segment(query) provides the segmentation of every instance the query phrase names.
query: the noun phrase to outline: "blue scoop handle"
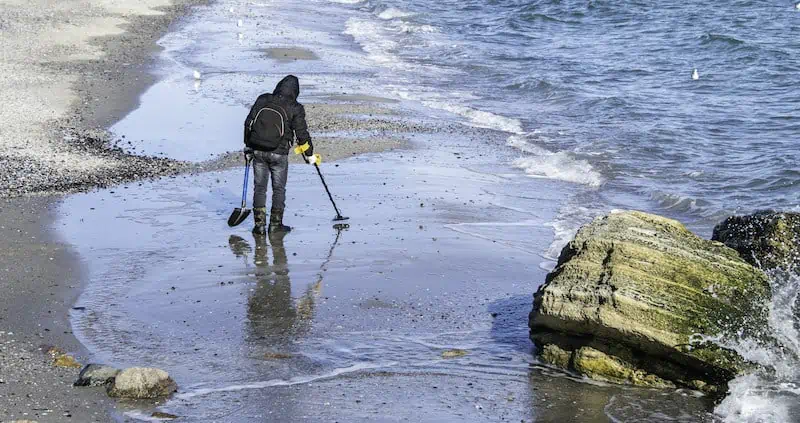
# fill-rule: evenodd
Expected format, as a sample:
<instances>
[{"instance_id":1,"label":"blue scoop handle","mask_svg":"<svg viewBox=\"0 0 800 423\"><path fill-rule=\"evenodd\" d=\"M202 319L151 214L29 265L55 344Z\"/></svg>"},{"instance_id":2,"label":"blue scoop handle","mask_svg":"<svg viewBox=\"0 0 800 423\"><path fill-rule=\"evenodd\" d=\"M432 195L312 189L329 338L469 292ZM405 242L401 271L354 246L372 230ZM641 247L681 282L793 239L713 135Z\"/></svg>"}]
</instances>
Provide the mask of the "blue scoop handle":
<instances>
[{"instance_id":1,"label":"blue scoop handle","mask_svg":"<svg viewBox=\"0 0 800 423\"><path fill-rule=\"evenodd\" d=\"M242 197L242 209L246 209L246 200L248 184L249 175L250 161L251 160L246 157L245 158L246 164L245 171L243 188Z\"/></svg>"}]
</instances>

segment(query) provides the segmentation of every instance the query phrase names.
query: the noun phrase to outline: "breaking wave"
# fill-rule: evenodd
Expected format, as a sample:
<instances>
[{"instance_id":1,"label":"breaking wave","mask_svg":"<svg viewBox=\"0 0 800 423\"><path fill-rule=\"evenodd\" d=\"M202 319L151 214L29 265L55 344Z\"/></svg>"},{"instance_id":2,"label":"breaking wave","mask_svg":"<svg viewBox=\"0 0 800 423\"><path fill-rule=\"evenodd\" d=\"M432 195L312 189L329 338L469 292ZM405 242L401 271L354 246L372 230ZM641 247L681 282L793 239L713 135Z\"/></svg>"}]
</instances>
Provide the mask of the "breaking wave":
<instances>
[{"instance_id":1,"label":"breaking wave","mask_svg":"<svg viewBox=\"0 0 800 423\"><path fill-rule=\"evenodd\" d=\"M772 274L770 280L772 297L769 307L768 329L775 342L769 345L762 341L751 339L711 339L718 344L736 351L745 359L763 366L762 370L741 376L729 382L729 394L713 411L727 423L758 423L765 422L788 423L800 421L800 314L798 310L800 303L800 275Z\"/></svg>"},{"instance_id":2,"label":"breaking wave","mask_svg":"<svg viewBox=\"0 0 800 423\"><path fill-rule=\"evenodd\" d=\"M523 170L528 176L533 177L559 180L596 187L601 186L605 181L602 175L595 170L587 161L574 158L569 152L552 152L529 143L519 136L511 136L507 144L522 151L527 154L515 160L513 166Z\"/></svg>"},{"instance_id":3,"label":"breaking wave","mask_svg":"<svg viewBox=\"0 0 800 423\"><path fill-rule=\"evenodd\" d=\"M390 20L400 18L404 18L414 16L414 13L404 11L398 8L390 7L379 14L378 17L385 20Z\"/></svg>"}]
</instances>

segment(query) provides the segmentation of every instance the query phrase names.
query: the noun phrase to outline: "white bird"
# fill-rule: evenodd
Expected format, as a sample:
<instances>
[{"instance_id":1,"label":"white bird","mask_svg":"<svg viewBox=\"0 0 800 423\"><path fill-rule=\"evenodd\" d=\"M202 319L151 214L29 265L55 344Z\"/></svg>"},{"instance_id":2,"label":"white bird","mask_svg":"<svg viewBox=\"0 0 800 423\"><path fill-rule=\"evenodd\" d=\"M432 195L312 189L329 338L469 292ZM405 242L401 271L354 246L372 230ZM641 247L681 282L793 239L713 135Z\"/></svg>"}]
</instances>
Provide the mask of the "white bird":
<instances>
[{"instance_id":1,"label":"white bird","mask_svg":"<svg viewBox=\"0 0 800 423\"><path fill-rule=\"evenodd\" d=\"M243 25L243 20L241 19L240 18L237 22L237 26L240 27L244 26Z\"/></svg>"},{"instance_id":2,"label":"white bird","mask_svg":"<svg viewBox=\"0 0 800 423\"><path fill-rule=\"evenodd\" d=\"M700 76L699 75L698 69L697 71L696 67L693 71L692 75L692 79L695 80L699 80Z\"/></svg>"},{"instance_id":3,"label":"white bird","mask_svg":"<svg viewBox=\"0 0 800 423\"><path fill-rule=\"evenodd\" d=\"M202 79L201 78L201 73L199 71L195 70L194 70L193 74L195 79L198 80Z\"/></svg>"}]
</instances>

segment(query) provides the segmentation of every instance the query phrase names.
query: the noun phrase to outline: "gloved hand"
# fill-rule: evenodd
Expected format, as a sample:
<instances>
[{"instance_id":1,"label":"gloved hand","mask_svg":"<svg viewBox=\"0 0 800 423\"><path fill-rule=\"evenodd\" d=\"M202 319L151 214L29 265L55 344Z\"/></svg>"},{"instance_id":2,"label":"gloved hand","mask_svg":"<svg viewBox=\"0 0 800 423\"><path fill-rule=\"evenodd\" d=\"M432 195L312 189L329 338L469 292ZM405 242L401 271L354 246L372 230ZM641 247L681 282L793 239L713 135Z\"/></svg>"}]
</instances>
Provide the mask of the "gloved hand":
<instances>
[{"instance_id":1,"label":"gloved hand","mask_svg":"<svg viewBox=\"0 0 800 423\"><path fill-rule=\"evenodd\" d=\"M320 154L313 154L315 155L306 158L306 162L309 164L313 165L317 165L321 164L322 159Z\"/></svg>"},{"instance_id":2,"label":"gloved hand","mask_svg":"<svg viewBox=\"0 0 800 423\"><path fill-rule=\"evenodd\" d=\"M314 152L314 150L313 145L311 140L308 140L304 145L308 144L308 148L304 151L305 156L309 157L313 156Z\"/></svg>"},{"instance_id":3,"label":"gloved hand","mask_svg":"<svg viewBox=\"0 0 800 423\"><path fill-rule=\"evenodd\" d=\"M254 151L253 149L249 147L245 147L243 150L244 155L247 160L249 160L254 155Z\"/></svg>"}]
</instances>

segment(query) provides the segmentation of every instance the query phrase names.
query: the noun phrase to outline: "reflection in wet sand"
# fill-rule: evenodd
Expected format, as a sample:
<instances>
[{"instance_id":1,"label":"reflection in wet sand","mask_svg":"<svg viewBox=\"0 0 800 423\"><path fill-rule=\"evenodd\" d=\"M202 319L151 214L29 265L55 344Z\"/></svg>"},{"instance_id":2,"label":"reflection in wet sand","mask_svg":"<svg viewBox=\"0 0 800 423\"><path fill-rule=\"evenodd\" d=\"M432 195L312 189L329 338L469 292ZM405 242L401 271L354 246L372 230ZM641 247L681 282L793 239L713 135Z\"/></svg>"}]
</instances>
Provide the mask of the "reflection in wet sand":
<instances>
[{"instance_id":1,"label":"reflection in wet sand","mask_svg":"<svg viewBox=\"0 0 800 423\"><path fill-rule=\"evenodd\" d=\"M249 297L247 305L247 315L250 326L250 337L255 340L269 340L272 346L289 346L300 337L308 333L314 317L316 302L322 291L324 273L328 264L341 237L342 230L338 230L327 257L320 267L316 282L312 283L296 301L292 295L292 286L290 276L290 271L284 239L287 233L277 233L266 235L254 235L255 251L244 238L231 234L228 244L234 255L245 260L245 265L249 265L249 258L252 254L252 262L255 266L256 286ZM270 262L270 249L272 253L272 262Z\"/></svg>"}]
</instances>

